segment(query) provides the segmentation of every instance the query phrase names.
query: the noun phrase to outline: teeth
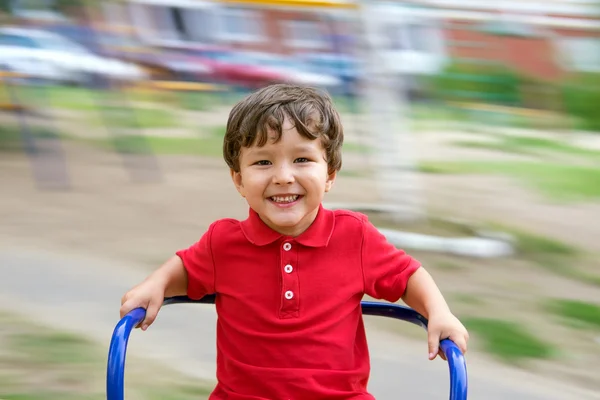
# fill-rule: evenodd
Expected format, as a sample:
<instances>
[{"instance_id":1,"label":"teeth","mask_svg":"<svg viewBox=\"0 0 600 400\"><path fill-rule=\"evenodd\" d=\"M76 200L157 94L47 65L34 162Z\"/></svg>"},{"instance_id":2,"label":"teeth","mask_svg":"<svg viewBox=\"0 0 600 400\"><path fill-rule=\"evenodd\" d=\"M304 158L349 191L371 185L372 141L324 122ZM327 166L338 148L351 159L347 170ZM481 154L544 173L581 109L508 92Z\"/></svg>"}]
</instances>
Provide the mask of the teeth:
<instances>
[{"instance_id":1,"label":"teeth","mask_svg":"<svg viewBox=\"0 0 600 400\"><path fill-rule=\"evenodd\" d=\"M275 196L271 197L271 200L278 203L289 203L297 200L299 196L298 195L294 195L292 196Z\"/></svg>"}]
</instances>

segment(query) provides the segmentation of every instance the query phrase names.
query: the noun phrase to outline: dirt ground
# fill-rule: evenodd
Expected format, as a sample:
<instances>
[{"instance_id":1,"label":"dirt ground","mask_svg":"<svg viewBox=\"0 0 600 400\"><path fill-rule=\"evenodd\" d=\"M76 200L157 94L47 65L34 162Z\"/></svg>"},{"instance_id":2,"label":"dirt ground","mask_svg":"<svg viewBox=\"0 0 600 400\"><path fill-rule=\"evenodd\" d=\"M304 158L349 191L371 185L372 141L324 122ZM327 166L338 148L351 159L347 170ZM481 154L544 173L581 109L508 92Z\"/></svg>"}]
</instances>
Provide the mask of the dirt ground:
<instances>
[{"instance_id":1,"label":"dirt ground","mask_svg":"<svg viewBox=\"0 0 600 400\"><path fill-rule=\"evenodd\" d=\"M164 156L151 160L135 160L73 143L64 143L69 190L48 190L38 187L33 178L36 167L46 173L61 173L54 163L33 162L23 154L13 153L1 154L0 163L2 194L0 198L0 237L9 237L30 247L69 253L80 253L104 259L116 259L130 263L133 268L152 269L175 251L196 241L211 222L222 217L244 218L247 214L247 205L235 192L222 159L181 156ZM599 344L592 333L575 332L542 316L537 301L546 297L560 297L599 302L598 287L574 280L568 280L517 258L479 260L416 252L417 256L432 270L457 313L497 317L525 323L538 334L569 353L559 360L532 363L528 368L598 390L597 369L600 365ZM535 233L582 248L592 254L600 254L600 204L558 204L550 202L515 181L504 177L424 174L419 176L424 206L433 215L457 218L472 223L493 222ZM380 203L375 179L342 174L325 201L339 203ZM492 155L480 150L454 148L447 143L453 138L445 134L443 141L432 133L421 135L417 146L424 159L483 159ZM344 168L349 171L361 171L368 167L367 157L347 152ZM476 304L460 301L468 296L480 298ZM587 268L597 271L600 264L592 260Z\"/></svg>"}]
</instances>

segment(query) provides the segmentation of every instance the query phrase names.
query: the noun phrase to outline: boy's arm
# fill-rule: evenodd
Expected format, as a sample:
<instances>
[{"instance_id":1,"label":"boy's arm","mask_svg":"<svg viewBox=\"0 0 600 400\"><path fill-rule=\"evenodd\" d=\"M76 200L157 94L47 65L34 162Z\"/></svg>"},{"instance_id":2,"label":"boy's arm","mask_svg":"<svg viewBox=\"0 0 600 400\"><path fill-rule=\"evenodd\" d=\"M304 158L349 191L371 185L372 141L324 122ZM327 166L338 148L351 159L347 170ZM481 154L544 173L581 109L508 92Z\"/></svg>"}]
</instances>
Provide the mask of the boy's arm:
<instances>
[{"instance_id":1,"label":"boy's arm","mask_svg":"<svg viewBox=\"0 0 600 400\"><path fill-rule=\"evenodd\" d=\"M156 274L156 279L162 281L165 289L164 293L164 297L182 296L187 294L188 277L187 272L181 259L179 256L173 256L152 274Z\"/></svg>"},{"instance_id":2,"label":"boy's arm","mask_svg":"<svg viewBox=\"0 0 600 400\"><path fill-rule=\"evenodd\" d=\"M440 341L448 338L454 342L464 354L467 350L467 344L469 337L468 332L459 320L451 313L450 309L443 296L430 274L423 267L419 267L409 278L405 292L402 298L405 303L427 318L429 320L428 327L428 341L429 359L433 360L438 354L445 359L444 355L439 348Z\"/></svg>"},{"instance_id":3,"label":"boy's arm","mask_svg":"<svg viewBox=\"0 0 600 400\"><path fill-rule=\"evenodd\" d=\"M163 303L165 297L169 297L186 294L187 290L188 279L186 270L182 261L178 256L173 256L160 267L151 274L142 282L127 292L122 298L120 312L121 318L134 309L140 307L146 309L146 315L140 326L144 331L153 323Z\"/></svg>"},{"instance_id":4,"label":"boy's arm","mask_svg":"<svg viewBox=\"0 0 600 400\"><path fill-rule=\"evenodd\" d=\"M429 319L432 314L441 313L446 313L450 312L449 308L442 294L430 274L422 266L414 272L408 280L406 289L402 299L407 305L414 309L425 317Z\"/></svg>"}]
</instances>

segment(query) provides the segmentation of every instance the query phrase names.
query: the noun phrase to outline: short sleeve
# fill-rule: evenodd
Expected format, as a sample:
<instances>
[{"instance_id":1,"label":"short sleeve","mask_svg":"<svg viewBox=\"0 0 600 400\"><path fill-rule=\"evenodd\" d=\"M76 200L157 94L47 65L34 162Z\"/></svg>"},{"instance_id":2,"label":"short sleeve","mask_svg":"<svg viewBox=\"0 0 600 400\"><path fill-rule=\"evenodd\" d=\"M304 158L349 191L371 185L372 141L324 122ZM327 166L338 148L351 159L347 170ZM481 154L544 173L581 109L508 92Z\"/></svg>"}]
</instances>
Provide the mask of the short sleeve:
<instances>
[{"instance_id":1,"label":"short sleeve","mask_svg":"<svg viewBox=\"0 0 600 400\"><path fill-rule=\"evenodd\" d=\"M188 248L176 252L176 255L180 257L186 270L188 277L187 296L193 299L199 299L208 294L213 294L215 291L215 271L212 253L211 241L215 223L213 223L199 241Z\"/></svg>"},{"instance_id":2,"label":"short sleeve","mask_svg":"<svg viewBox=\"0 0 600 400\"><path fill-rule=\"evenodd\" d=\"M391 302L395 302L399 300L405 292L408 280L413 273L420 267L420 263L402 250L397 248L387 240L385 236L372 225L365 216L363 219L363 237L361 255L365 289L365 293L370 296L377 299L383 299Z\"/></svg>"}]
</instances>

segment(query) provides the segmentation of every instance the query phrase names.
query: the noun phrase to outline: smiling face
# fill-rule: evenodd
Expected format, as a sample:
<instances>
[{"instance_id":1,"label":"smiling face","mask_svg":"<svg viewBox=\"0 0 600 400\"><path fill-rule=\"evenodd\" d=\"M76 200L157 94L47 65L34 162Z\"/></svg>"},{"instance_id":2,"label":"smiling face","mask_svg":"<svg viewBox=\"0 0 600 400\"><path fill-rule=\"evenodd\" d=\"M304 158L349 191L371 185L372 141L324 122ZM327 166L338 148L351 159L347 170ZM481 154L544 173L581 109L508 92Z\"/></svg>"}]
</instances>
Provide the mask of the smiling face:
<instances>
[{"instance_id":1,"label":"smiling face","mask_svg":"<svg viewBox=\"0 0 600 400\"><path fill-rule=\"evenodd\" d=\"M281 136L279 140L276 132L269 131L267 143L260 147L255 144L249 147L242 147L239 158L239 172L231 170L232 179L239 193L245 198L252 209L257 212L263 222L272 229L284 235L298 236L310 226L316 217L325 193L331 189L336 177L336 172L328 173L328 165L325 151L320 138L312 140L301 135L287 117L283 123Z\"/></svg>"}]
</instances>

